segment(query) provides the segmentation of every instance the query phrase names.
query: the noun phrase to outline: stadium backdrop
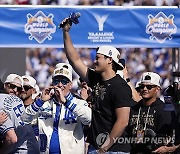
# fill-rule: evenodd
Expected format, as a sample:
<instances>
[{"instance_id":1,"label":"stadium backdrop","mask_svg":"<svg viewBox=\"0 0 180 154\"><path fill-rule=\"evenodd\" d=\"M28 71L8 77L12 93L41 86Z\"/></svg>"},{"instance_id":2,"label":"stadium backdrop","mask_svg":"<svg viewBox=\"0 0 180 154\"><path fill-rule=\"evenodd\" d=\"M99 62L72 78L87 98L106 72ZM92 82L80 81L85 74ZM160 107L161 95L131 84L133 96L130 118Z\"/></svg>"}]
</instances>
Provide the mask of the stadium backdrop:
<instances>
[{"instance_id":1,"label":"stadium backdrop","mask_svg":"<svg viewBox=\"0 0 180 154\"><path fill-rule=\"evenodd\" d=\"M175 49L180 47L180 9L174 6L163 7L134 7L108 6L42 6L4 5L0 5L0 37L1 35L0 44L0 78L3 79L10 73L16 73L24 76L26 70L25 63L25 48L35 48L48 47L63 48L62 31L58 28L59 24L64 18L69 16L73 12L80 12L81 16L77 19L79 20L79 25L74 25L70 32L72 36L72 40L76 48L77 47L82 47L95 48L98 46L103 44L110 45L121 48L137 48L141 47L156 48L163 48L167 47ZM178 69L180 72L180 50L178 53ZM176 55L173 51L173 67L175 67L175 59Z\"/></svg>"}]
</instances>

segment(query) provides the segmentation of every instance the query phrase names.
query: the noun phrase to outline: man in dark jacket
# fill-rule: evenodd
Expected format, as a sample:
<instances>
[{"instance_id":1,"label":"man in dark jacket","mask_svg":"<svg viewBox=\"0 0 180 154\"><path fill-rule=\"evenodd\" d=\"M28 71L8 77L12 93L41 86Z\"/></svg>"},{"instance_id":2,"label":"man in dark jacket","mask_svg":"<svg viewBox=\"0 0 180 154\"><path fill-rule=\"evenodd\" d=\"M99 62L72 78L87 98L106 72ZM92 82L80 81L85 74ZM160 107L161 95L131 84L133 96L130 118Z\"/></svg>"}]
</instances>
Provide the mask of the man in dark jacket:
<instances>
[{"instance_id":1,"label":"man in dark jacket","mask_svg":"<svg viewBox=\"0 0 180 154\"><path fill-rule=\"evenodd\" d=\"M132 108L130 114L129 131L134 140L133 139L131 143L132 147L131 153L136 154L142 154L147 153L145 154L151 153L160 146L163 145L167 144L172 141L167 141L167 140L172 138L170 136L172 132L171 125L171 112L164 111L164 102L159 99L158 95L160 91L160 77L158 74L151 72L147 72L142 75L139 86L140 90L140 95L142 96L142 100L141 100L133 107Z\"/></svg>"},{"instance_id":2,"label":"man in dark jacket","mask_svg":"<svg viewBox=\"0 0 180 154\"><path fill-rule=\"evenodd\" d=\"M174 82L172 85L168 86L166 90L164 91L165 96L165 100L167 97L167 100L165 102L165 110L167 110L174 111L172 125L175 131L174 136L174 144L169 146L170 145L165 145L160 147L154 151L152 152L157 153L168 153L179 154L180 152L180 86L178 82Z\"/></svg>"}]
</instances>

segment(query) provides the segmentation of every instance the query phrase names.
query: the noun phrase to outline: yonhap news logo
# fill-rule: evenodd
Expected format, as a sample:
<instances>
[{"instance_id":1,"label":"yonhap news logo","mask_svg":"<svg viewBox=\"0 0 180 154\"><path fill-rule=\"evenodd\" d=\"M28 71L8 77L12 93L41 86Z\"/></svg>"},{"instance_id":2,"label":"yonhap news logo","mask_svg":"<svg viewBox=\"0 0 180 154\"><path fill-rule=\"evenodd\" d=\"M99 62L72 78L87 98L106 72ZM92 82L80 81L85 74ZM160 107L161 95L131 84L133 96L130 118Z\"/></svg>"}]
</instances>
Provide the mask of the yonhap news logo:
<instances>
[{"instance_id":1,"label":"yonhap news logo","mask_svg":"<svg viewBox=\"0 0 180 154\"><path fill-rule=\"evenodd\" d=\"M107 146L110 142L110 140L109 133L107 132L103 133L100 133L96 138L96 142L99 148L104 144L104 146Z\"/></svg>"},{"instance_id":2,"label":"yonhap news logo","mask_svg":"<svg viewBox=\"0 0 180 154\"><path fill-rule=\"evenodd\" d=\"M148 136L143 137L141 141L136 137L123 137L119 136L121 137L112 138L112 142L114 143L123 144L140 144L138 143L145 144L155 144L157 145L162 144L166 145L170 143L173 144L174 144L175 140L174 135L173 137L169 136L162 137L160 136L156 136L152 137ZM103 145L103 146L107 146L110 142L110 137L108 132L104 132L106 133L100 133L96 138L96 142L99 148Z\"/></svg>"},{"instance_id":3,"label":"yonhap news logo","mask_svg":"<svg viewBox=\"0 0 180 154\"><path fill-rule=\"evenodd\" d=\"M53 22L54 15L53 14L49 14L47 17L42 11L38 11L34 16L32 14L28 13L27 16L27 22L25 26L25 33L30 34L29 39L30 40L34 39L39 43L43 43L46 39L51 40L52 38L51 34L56 32L56 26Z\"/></svg>"},{"instance_id":4,"label":"yonhap news logo","mask_svg":"<svg viewBox=\"0 0 180 154\"><path fill-rule=\"evenodd\" d=\"M167 17L163 12L159 12L155 17L151 14L148 15L149 22L146 27L146 32L147 34L151 34L150 39L150 40L154 40L155 39L160 43L165 43L163 42L167 39L171 40L172 38L172 36L171 35L176 33L177 32L177 28L175 24L174 23L174 15L171 14Z\"/></svg>"}]
</instances>

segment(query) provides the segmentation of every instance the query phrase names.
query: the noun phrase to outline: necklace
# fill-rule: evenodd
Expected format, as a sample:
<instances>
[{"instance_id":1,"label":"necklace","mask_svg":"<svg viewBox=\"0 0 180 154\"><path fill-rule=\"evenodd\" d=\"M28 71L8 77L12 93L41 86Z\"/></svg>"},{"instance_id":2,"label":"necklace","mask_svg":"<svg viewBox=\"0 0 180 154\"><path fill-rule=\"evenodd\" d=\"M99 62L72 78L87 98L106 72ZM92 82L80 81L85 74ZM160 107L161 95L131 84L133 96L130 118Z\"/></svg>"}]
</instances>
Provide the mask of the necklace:
<instances>
[{"instance_id":1,"label":"necklace","mask_svg":"<svg viewBox=\"0 0 180 154\"><path fill-rule=\"evenodd\" d=\"M137 132L138 128L140 121L140 116L142 108L140 107L138 112L138 116L136 124L136 127L135 129ZM148 120L149 112L151 107L149 105L148 110L146 116L145 125L143 129L144 132L146 129L147 124Z\"/></svg>"},{"instance_id":2,"label":"necklace","mask_svg":"<svg viewBox=\"0 0 180 154\"><path fill-rule=\"evenodd\" d=\"M140 107L139 109L138 116L136 124L136 129L135 127L137 137L136 138L136 143L143 143L144 137L144 132L145 132L148 120L149 113L150 109L150 105L148 108L148 109L145 122L145 125L143 129L139 129L140 117L141 112L142 108Z\"/></svg>"}]
</instances>

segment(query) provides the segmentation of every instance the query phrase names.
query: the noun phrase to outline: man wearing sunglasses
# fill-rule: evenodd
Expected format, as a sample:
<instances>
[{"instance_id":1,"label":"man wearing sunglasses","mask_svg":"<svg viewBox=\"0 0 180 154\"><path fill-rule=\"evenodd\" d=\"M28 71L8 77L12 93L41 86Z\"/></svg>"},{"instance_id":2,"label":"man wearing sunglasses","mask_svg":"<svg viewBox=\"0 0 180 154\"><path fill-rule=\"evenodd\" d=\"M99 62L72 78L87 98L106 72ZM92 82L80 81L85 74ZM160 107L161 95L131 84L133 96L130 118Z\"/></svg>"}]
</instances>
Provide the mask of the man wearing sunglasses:
<instances>
[{"instance_id":1,"label":"man wearing sunglasses","mask_svg":"<svg viewBox=\"0 0 180 154\"><path fill-rule=\"evenodd\" d=\"M77 97L71 93L72 83L72 67L68 64L62 63L57 64L52 76L52 85L44 89L42 93L41 98L35 101L34 107L30 108L35 112L31 115L38 116L39 139L40 145L40 152L43 153L73 154L75 153L80 154L84 154L84 144L85 146L83 131L83 126L82 124L86 125L90 124L91 120L91 110L88 106L87 102Z\"/></svg>"},{"instance_id":2,"label":"man wearing sunglasses","mask_svg":"<svg viewBox=\"0 0 180 154\"><path fill-rule=\"evenodd\" d=\"M11 95L14 95L19 97L22 91L23 83L22 78L18 78L20 77L15 74L11 74L8 76L7 77L4 83L4 87L6 92L7 93Z\"/></svg>"},{"instance_id":3,"label":"man wearing sunglasses","mask_svg":"<svg viewBox=\"0 0 180 154\"><path fill-rule=\"evenodd\" d=\"M23 75L25 76L22 76L23 80L23 90L20 96L23 101L25 108L26 108L31 105L33 106L34 101L36 100L36 96L40 95L39 94L39 88L37 84L36 85L36 80L31 76L27 75ZM36 136L36 138L39 134L37 122L36 118L35 120L31 122L32 127Z\"/></svg>"},{"instance_id":4,"label":"man wearing sunglasses","mask_svg":"<svg viewBox=\"0 0 180 154\"><path fill-rule=\"evenodd\" d=\"M24 75L23 77L22 75L23 81L23 92L21 94L21 98L23 101L25 107L28 106L34 102L34 100L33 95L36 94L36 88L35 90L36 84L36 80L32 77L28 75Z\"/></svg>"},{"instance_id":5,"label":"man wearing sunglasses","mask_svg":"<svg viewBox=\"0 0 180 154\"><path fill-rule=\"evenodd\" d=\"M26 126L22 120L22 116L25 111L24 105L22 101L19 97L22 91L23 81L22 77L16 74L11 74L7 76L7 77L4 84L4 93L7 93L5 94L1 93L0 96L0 110L2 110L7 113L9 117L7 121L3 123L0 127L0 133L3 137L3 146L1 150L0 148L0 152L1 154L14 153L38 153L38 145L36 149L35 148L34 143L36 142L35 137L32 133L33 130L27 125Z\"/></svg>"},{"instance_id":6,"label":"man wearing sunglasses","mask_svg":"<svg viewBox=\"0 0 180 154\"><path fill-rule=\"evenodd\" d=\"M158 97L160 93L161 88L160 83L160 77L157 73L151 72L145 72L147 73L143 73L140 79L139 87L139 92L142 98L137 104L131 108L130 117L129 127L128 128L131 135L129 135L135 139L132 143L132 149L131 153L134 154L149 154L153 152L155 150L162 145L167 144L165 139L167 139L167 137L171 137L172 133L171 122L171 112L166 112L164 109L164 102L159 99Z\"/></svg>"}]
</instances>

